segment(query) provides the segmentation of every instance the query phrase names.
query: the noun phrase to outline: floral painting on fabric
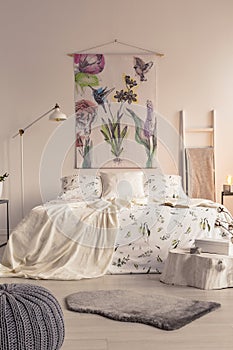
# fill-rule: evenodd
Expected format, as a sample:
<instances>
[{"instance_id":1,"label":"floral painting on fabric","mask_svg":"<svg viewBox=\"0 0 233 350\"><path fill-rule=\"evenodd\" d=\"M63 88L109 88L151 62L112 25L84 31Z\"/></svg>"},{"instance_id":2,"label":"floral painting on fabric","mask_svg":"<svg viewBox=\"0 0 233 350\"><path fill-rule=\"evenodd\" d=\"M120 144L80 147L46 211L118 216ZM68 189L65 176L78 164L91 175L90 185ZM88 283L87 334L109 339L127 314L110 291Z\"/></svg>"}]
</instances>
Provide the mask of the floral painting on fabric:
<instances>
[{"instance_id":1,"label":"floral painting on fabric","mask_svg":"<svg viewBox=\"0 0 233 350\"><path fill-rule=\"evenodd\" d=\"M156 85L155 66L155 55L109 54L89 54L82 53L74 55L75 98L76 142L76 168L128 168L133 167L154 168L157 145L157 128L155 108Z\"/></svg>"}]
</instances>

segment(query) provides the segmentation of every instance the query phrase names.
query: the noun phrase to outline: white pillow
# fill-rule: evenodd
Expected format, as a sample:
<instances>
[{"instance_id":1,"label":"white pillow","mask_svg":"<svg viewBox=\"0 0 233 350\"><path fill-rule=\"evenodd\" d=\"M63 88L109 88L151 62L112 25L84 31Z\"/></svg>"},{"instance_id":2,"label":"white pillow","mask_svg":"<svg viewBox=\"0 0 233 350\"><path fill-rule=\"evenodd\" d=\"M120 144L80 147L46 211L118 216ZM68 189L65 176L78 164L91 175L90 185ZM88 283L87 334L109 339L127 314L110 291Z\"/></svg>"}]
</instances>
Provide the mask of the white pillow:
<instances>
[{"instance_id":1,"label":"white pillow","mask_svg":"<svg viewBox=\"0 0 233 350\"><path fill-rule=\"evenodd\" d=\"M102 187L103 189L102 194L102 198L107 200L116 198L128 201L137 198L141 198L145 197L144 188L144 175L142 171L132 171L128 172L119 172L115 173L107 172L99 172L102 180Z\"/></svg>"},{"instance_id":2,"label":"white pillow","mask_svg":"<svg viewBox=\"0 0 233 350\"><path fill-rule=\"evenodd\" d=\"M66 176L61 179L62 185L62 193L60 196L61 199L74 199L81 200L92 199L96 199L101 197L102 189L102 184L101 180L99 176L92 175L76 174L77 175L72 175Z\"/></svg>"}]
</instances>

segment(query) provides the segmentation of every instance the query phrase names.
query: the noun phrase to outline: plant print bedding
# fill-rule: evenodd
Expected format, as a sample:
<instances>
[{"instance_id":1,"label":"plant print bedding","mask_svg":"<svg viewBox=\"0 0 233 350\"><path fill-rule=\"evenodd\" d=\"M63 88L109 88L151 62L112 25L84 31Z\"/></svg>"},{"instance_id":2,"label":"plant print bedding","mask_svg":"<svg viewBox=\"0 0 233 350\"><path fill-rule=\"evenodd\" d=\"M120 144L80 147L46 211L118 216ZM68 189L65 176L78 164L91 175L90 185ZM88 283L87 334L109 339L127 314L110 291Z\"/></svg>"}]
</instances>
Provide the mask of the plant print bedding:
<instances>
[{"instance_id":1,"label":"plant print bedding","mask_svg":"<svg viewBox=\"0 0 233 350\"><path fill-rule=\"evenodd\" d=\"M224 207L215 203L208 201L202 201L202 206L178 207L174 207L167 204L151 203L145 206L135 206L130 210L125 210L119 213L119 230L116 241L112 263L109 269L109 273L158 273L162 272L163 266L170 249L178 248L189 248L193 245L196 238L222 238L229 239L229 233L228 228L232 221L230 214Z\"/></svg>"}]
</instances>

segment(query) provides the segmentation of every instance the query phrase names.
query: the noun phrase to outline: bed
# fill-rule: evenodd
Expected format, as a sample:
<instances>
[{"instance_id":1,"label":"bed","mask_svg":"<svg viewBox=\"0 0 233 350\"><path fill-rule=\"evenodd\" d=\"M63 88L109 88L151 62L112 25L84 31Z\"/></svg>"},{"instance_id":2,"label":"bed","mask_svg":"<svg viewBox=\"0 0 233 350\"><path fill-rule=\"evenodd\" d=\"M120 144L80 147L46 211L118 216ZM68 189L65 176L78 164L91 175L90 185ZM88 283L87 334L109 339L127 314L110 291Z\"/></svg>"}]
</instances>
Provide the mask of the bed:
<instances>
[{"instance_id":1,"label":"bed","mask_svg":"<svg viewBox=\"0 0 233 350\"><path fill-rule=\"evenodd\" d=\"M39 279L76 280L83 278L93 278L107 274L142 273L161 273L169 251L173 248L188 248L192 246L196 238L210 237L214 238L231 239L232 217L224 206L209 200L189 198L184 192L181 183L181 177L177 175L167 175L156 173L146 176L143 171L124 171L119 172L102 172L98 175L78 175L62 177L62 191L58 198L36 207L19 223L12 233L5 249L0 267L0 277L19 277Z\"/></svg>"}]
</instances>

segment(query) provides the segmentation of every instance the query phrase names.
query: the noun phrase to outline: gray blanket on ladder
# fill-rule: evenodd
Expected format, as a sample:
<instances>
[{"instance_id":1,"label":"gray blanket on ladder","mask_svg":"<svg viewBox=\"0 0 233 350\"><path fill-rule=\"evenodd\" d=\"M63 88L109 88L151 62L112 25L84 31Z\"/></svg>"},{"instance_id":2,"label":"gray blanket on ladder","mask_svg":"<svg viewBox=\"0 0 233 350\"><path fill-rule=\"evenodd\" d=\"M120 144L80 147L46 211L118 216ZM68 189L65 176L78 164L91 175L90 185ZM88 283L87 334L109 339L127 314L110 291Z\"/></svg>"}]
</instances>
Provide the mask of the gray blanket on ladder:
<instances>
[{"instance_id":1,"label":"gray blanket on ladder","mask_svg":"<svg viewBox=\"0 0 233 350\"><path fill-rule=\"evenodd\" d=\"M211 147L203 148L186 148L185 153L186 151L187 176L188 196L195 198L202 198L209 199L215 201L215 182L214 159L214 149Z\"/></svg>"}]
</instances>

